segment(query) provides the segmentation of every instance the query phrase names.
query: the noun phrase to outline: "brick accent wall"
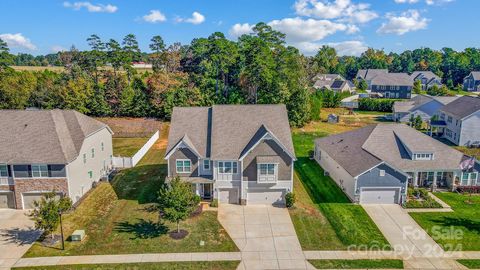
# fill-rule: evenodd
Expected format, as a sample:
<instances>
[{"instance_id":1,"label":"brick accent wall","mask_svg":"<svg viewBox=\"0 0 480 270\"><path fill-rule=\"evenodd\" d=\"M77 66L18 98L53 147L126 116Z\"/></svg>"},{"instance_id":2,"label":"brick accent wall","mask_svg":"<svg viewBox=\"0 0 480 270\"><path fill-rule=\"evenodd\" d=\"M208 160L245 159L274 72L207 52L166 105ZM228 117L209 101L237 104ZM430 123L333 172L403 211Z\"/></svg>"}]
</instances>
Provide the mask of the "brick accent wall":
<instances>
[{"instance_id":1,"label":"brick accent wall","mask_svg":"<svg viewBox=\"0 0 480 270\"><path fill-rule=\"evenodd\" d=\"M12 185L0 185L0 191L14 191L14 186Z\"/></svg>"},{"instance_id":2,"label":"brick accent wall","mask_svg":"<svg viewBox=\"0 0 480 270\"><path fill-rule=\"evenodd\" d=\"M53 178L37 179L33 178L25 179L20 179L16 178L15 181L15 191L14 189L15 196L15 200L17 209L22 209L22 193L26 192L45 191L50 191L54 190L57 192L62 192L68 196L68 182L66 178Z\"/></svg>"}]
</instances>

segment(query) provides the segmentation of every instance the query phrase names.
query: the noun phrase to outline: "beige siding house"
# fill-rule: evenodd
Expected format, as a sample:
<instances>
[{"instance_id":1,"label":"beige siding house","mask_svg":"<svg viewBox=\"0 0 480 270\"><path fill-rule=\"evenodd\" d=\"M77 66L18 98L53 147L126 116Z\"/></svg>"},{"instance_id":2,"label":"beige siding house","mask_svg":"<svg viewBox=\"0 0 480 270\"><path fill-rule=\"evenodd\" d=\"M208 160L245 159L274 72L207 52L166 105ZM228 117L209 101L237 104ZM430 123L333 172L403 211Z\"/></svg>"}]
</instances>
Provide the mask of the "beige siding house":
<instances>
[{"instance_id":1,"label":"beige siding house","mask_svg":"<svg viewBox=\"0 0 480 270\"><path fill-rule=\"evenodd\" d=\"M61 110L2 110L0 114L0 125L4 128L0 129L0 208L6 208L29 209L33 207L33 202L40 199L45 192L55 191L60 196L69 196L75 204L92 186L94 182L98 181L109 173L111 169L112 145L112 132L108 126L96 120L75 111Z\"/></svg>"},{"instance_id":2,"label":"beige siding house","mask_svg":"<svg viewBox=\"0 0 480 270\"><path fill-rule=\"evenodd\" d=\"M286 108L282 105L216 105L209 107L174 108L168 142L167 152L165 157L168 161L168 178L179 177L185 181L192 183L192 187L204 200L217 199L222 203L263 204L284 204L285 194L293 190L293 164L295 158Z\"/></svg>"}]
</instances>

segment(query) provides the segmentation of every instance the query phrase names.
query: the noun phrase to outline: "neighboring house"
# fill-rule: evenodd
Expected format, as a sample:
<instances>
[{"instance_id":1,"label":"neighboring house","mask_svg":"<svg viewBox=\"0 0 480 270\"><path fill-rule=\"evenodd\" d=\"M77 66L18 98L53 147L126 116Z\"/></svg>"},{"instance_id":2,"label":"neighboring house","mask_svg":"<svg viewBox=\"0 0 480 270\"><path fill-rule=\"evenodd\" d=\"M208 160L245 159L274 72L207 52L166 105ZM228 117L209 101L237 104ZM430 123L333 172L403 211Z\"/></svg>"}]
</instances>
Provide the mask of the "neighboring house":
<instances>
[{"instance_id":1,"label":"neighboring house","mask_svg":"<svg viewBox=\"0 0 480 270\"><path fill-rule=\"evenodd\" d=\"M282 105L215 105L211 107L177 107L173 109L167 149L165 157L168 162L168 179L178 176L185 181L192 183L192 187L201 198L205 200L216 198L222 203L245 204L285 204L285 193L293 191L293 165L295 157L286 107Z\"/></svg>"},{"instance_id":2,"label":"neighboring house","mask_svg":"<svg viewBox=\"0 0 480 270\"><path fill-rule=\"evenodd\" d=\"M403 204L406 200L408 185L413 186L452 189L459 185L475 185L480 184L479 174L480 164L476 162L474 169L467 171L460 170L460 163L469 158L460 152L404 124L376 124L355 130L315 140L314 158L324 170L342 189L352 201L367 204L371 203L390 204Z\"/></svg>"},{"instance_id":3,"label":"neighboring house","mask_svg":"<svg viewBox=\"0 0 480 270\"><path fill-rule=\"evenodd\" d=\"M463 146L476 145L480 144L480 97L463 96L445 106L437 113L438 117L438 121L432 122L430 126L436 128L436 134L443 137L457 145Z\"/></svg>"},{"instance_id":4,"label":"neighboring house","mask_svg":"<svg viewBox=\"0 0 480 270\"><path fill-rule=\"evenodd\" d=\"M69 196L75 204L85 193L91 189L93 183L105 176L111 170L112 144L112 132L108 126L94 119L75 111L67 110L1 110L0 115L0 176L0 208L7 208L28 209L33 208L33 202L40 199L45 192L56 191L59 196Z\"/></svg>"},{"instance_id":5,"label":"neighboring house","mask_svg":"<svg viewBox=\"0 0 480 270\"><path fill-rule=\"evenodd\" d=\"M396 101L393 106L393 111L394 121L399 122L409 122L412 115L415 117L420 116L424 122L430 121L434 115L436 115L441 108L453 101L459 97L436 96L422 95L417 95L407 101Z\"/></svg>"},{"instance_id":6,"label":"neighboring house","mask_svg":"<svg viewBox=\"0 0 480 270\"><path fill-rule=\"evenodd\" d=\"M325 89L330 90L331 90L338 93L345 92L352 92L355 90L355 86L349 81L344 78L340 75L336 74L320 74L314 77L315 82L313 87L316 89L321 90Z\"/></svg>"},{"instance_id":7,"label":"neighboring house","mask_svg":"<svg viewBox=\"0 0 480 270\"><path fill-rule=\"evenodd\" d=\"M143 62L133 62L132 65L133 68L152 68L153 66L154 65Z\"/></svg>"},{"instance_id":8,"label":"neighboring house","mask_svg":"<svg viewBox=\"0 0 480 270\"><path fill-rule=\"evenodd\" d=\"M413 86L413 82L408 74L404 73L390 73L385 69L368 69L366 70L359 70L356 76L357 80L365 80L368 85L368 90L374 93L379 93L385 98L389 98L410 99Z\"/></svg>"},{"instance_id":9,"label":"neighboring house","mask_svg":"<svg viewBox=\"0 0 480 270\"><path fill-rule=\"evenodd\" d=\"M434 86L435 85L439 87L443 86L442 85L441 78L434 73L430 71L414 71L410 76L413 82L417 81L417 80L421 82L422 88L422 90L427 90Z\"/></svg>"},{"instance_id":10,"label":"neighboring house","mask_svg":"<svg viewBox=\"0 0 480 270\"><path fill-rule=\"evenodd\" d=\"M464 80L463 87L465 91L469 91L476 92L480 91L480 71L472 71L468 76L464 78Z\"/></svg>"}]
</instances>

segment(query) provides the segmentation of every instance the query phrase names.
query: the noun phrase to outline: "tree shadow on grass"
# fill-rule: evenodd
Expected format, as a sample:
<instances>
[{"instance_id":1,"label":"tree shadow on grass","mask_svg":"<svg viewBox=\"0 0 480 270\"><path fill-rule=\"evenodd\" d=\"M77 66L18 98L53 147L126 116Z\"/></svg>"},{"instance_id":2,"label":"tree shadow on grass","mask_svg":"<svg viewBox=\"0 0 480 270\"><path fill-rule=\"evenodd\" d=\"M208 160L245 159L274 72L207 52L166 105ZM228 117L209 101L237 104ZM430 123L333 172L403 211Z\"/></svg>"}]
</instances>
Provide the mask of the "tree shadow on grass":
<instances>
[{"instance_id":1,"label":"tree shadow on grass","mask_svg":"<svg viewBox=\"0 0 480 270\"><path fill-rule=\"evenodd\" d=\"M470 231L480 234L480 222L478 221L473 220L465 218L457 217L444 217L440 219L432 220L436 223L440 225L447 226L463 227Z\"/></svg>"},{"instance_id":2,"label":"tree shadow on grass","mask_svg":"<svg viewBox=\"0 0 480 270\"><path fill-rule=\"evenodd\" d=\"M168 227L161 223L154 222L150 220L140 219L136 219L139 221L136 223L131 223L127 221L125 222L119 222L116 224L115 231L123 233L129 233L135 236L129 239L139 239L137 238L144 239L155 238L165 234L168 232Z\"/></svg>"}]
</instances>

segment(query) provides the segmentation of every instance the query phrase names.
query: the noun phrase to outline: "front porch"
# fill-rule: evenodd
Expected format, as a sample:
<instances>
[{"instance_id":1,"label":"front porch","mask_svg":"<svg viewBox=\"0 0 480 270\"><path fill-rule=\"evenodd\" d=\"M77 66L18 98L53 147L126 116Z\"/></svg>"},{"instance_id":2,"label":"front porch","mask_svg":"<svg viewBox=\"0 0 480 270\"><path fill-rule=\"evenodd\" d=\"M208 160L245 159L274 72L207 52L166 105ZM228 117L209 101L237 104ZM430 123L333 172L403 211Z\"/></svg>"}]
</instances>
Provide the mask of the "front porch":
<instances>
[{"instance_id":1,"label":"front porch","mask_svg":"<svg viewBox=\"0 0 480 270\"><path fill-rule=\"evenodd\" d=\"M214 197L214 181L211 176L200 176L198 177L180 177L181 180L190 183L192 187L192 191L196 193L200 197L202 201L212 201ZM170 181L173 177L167 177L166 182Z\"/></svg>"},{"instance_id":2,"label":"front porch","mask_svg":"<svg viewBox=\"0 0 480 270\"><path fill-rule=\"evenodd\" d=\"M409 186L414 187L419 187L428 188L434 191L441 190L453 190L457 183L459 178L458 176L458 172L450 171L425 171L421 172L409 172L410 177L409 178Z\"/></svg>"}]
</instances>

